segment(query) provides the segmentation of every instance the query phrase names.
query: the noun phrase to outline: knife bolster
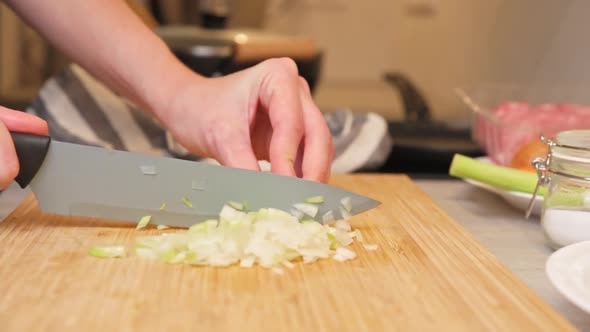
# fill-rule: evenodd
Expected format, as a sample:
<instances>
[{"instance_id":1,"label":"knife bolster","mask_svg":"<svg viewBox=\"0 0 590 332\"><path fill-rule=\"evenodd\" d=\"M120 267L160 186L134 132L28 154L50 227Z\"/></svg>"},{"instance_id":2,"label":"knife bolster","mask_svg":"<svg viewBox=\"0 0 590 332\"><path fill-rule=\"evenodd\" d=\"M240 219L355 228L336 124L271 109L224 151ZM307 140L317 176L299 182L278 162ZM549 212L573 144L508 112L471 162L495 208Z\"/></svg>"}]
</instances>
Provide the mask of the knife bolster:
<instances>
[{"instance_id":1,"label":"knife bolster","mask_svg":"<svg viewBox=\"0 0 590 332\"><path fill-rule=\"evenodd\" d=\"M51 139L49 136L37 135L15 132L11 132L11 134L14 144L20 167L19 172L15 180L19 184L21 188L25 188L34 177L43 163L47 153Z\"/></svg>"}]
</instances>

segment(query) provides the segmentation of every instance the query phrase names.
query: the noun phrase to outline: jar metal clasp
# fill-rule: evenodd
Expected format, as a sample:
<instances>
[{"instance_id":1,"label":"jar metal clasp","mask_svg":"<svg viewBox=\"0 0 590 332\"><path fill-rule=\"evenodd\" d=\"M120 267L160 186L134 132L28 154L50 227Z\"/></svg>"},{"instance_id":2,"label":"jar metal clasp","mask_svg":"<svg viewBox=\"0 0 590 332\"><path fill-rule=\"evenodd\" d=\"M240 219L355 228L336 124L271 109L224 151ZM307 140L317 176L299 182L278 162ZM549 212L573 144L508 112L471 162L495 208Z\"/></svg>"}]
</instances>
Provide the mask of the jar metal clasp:
<instances>
[{"instance_id":1,"label":"jar metal clasp","mask_svg":"<svg viewBox=\"0 0 590 332\"><path fill-rule=\"evenodd\" d=\"M526 211L525 218L529 218L534 206L536 197L541 186L546 186L550 181L550 169L552 153L552 148L557 144L552 140L547 138L542 135L541 134L540 138L543 142L549 146L549 150L547 155L545 159L539 157L534 159L532 162L532 165L535 169L537 173L538 179L536 186Z\"/></svg>"}]
</instances>

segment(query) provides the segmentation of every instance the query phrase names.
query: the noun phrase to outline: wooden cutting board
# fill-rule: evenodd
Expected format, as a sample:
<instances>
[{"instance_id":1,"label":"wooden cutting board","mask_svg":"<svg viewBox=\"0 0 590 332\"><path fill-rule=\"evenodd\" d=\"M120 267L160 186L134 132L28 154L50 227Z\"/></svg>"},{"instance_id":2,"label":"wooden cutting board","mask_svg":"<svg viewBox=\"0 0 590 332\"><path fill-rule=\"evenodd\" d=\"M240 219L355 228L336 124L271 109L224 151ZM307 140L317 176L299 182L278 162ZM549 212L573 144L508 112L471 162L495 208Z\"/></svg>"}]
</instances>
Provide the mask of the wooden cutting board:
<instances>
[{"instance_id":1,"label":"wooden cutting board","mask_svg":"<svg viewBox=\"0 0 590 332\"><path fill-rule=\"evenodd\" d=\"M353 226L359 228L368 242L379 244L378 251L368 251L357 245L353 247L358 254L357 259L341 263L331 260L305 265L299 264L281 276L262 268L207 268L164 264L135 257L120 259L99 259L86 256L87 249L94 245L125 244L132 245L137 232L132 225L69 217L41 215L33 198L29 198L0 225L0 330L5 331L337 331L480 331L535 331L539 330L566 331L575 329L512 274L406 177L390 175L335 176L331 183L380 200L383 205L351 219Z\"/></svg>"}]
</instances>

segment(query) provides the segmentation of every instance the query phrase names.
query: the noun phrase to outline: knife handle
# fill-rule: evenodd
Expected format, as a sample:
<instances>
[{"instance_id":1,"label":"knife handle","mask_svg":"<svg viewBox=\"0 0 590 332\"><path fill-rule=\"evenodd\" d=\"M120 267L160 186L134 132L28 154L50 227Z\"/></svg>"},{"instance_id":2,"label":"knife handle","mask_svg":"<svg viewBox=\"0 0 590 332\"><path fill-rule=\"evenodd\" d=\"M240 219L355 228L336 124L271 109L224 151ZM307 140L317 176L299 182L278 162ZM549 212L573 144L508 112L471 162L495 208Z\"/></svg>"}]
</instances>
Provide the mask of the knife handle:
<instances>
[{"instance_id":1,"label":"knife handle","mask_svg":"<svg viewBox=\"0 0 590 332\"><path fill-rule=\"evenodd\" d=\"M21 133L15 132L11 132L11 134L14 144L20 167L19 172L15 180L19 184L21 188L25 188L34 177L43 163L50 145L51 138L49 136Z\"/></svg>"}]
</instances>

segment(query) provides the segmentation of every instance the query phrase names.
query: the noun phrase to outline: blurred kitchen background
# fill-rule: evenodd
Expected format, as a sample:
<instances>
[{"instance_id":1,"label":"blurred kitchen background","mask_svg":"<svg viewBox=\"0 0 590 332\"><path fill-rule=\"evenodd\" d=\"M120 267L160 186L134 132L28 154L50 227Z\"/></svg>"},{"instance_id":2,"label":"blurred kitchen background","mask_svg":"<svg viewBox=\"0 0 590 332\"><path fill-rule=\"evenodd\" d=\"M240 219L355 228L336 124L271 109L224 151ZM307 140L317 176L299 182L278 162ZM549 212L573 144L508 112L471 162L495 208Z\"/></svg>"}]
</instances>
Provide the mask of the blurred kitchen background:
<instances>
[{"instance_id":1,"label":"blurred kitchen background","mask_svg":"<svg viewBox=\"0 0 590 332\"><path fill-rule=\"evenodd\" d=\"M127 1L149 26L161 30L183 61L209 76L223 74L218 67L238 69L267 55L293 54L298 60L302 74L312 86L315 101L324 113L348 107L355 112L374 112L388 119L394 140L394 150L383 170L408 172L443 173L452 153L482 154L469 136L471 112L456 95L455 89L492 81L523 85L590 85L590 45L588 41L590 2L586 0L489 0L483 1L461 0L258 0L203 1L169 0L165 1ZM4 6L0 4L0 105L23 109L30 103L45 80L69 62ZM268 49L243 50L234 68L221 58L236 51L234 34L228 51L222 31L243 31L250 37L267 33L282 37L268 44ZM171 29L179 26L200 28L198 38L182 29ZM192 58L189 49L198 53L197 59ZM195 48L201 42L208 47Z\"/></svg>"}]
</instances>

